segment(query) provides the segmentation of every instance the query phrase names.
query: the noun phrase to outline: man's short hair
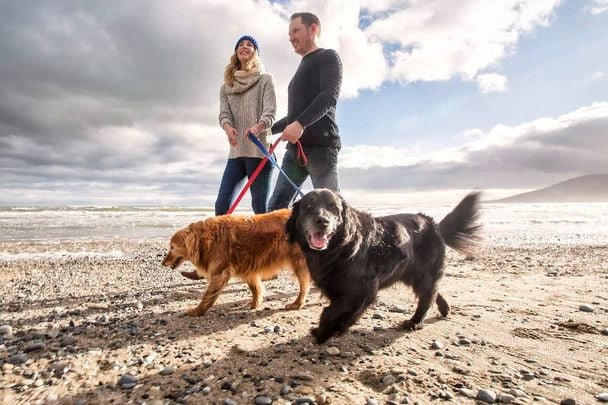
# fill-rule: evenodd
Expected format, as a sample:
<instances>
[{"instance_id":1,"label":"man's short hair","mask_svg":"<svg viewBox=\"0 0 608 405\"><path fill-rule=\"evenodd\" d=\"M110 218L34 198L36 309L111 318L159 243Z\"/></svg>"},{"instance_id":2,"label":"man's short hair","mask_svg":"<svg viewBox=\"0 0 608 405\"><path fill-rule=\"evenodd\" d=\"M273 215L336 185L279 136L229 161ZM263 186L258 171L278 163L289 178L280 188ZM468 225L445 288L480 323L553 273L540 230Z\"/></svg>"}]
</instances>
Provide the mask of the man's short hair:
<instances>
[{"instance_id":1,"label":"man's short hair","mask_svg":"<svg viewBox=\"0 0 608 405\"><path fill-rule=\"evenodd\" d=\"M308 12L297 12L293 14L292 14L289 20L293 20L297 18L301 18L302 23L307 27L310 27L313 23L317 25L318 27L318 35L320 35L321 29L321 24L319 19L315 14Z\"/></svg>"}]
</instances>

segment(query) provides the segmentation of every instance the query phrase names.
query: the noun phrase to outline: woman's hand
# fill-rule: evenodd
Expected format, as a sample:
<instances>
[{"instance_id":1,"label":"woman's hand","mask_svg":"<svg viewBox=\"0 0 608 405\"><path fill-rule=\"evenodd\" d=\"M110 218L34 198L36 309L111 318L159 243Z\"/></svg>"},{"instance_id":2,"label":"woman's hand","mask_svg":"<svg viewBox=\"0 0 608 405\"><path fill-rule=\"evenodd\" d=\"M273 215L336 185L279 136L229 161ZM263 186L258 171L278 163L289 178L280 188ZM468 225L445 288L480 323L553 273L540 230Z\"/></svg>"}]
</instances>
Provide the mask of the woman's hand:
<instances>
[{"instance_id":1,"label":"woman's hand","mask_svg":"<svg viewBox=\"0 0 608 405\"><path fill-rule=\"evenodd\" d=\"M236 129L229 125L225 125L224 129L229 141L230 145L235 146L237 146L237 137L238 135Z\"/></svg>"},{"instance_id":2,"label":"woman's hand","mask_svg":"<svg viewBox=\"0 0 608 405\"><path fill-rule=\"evenodd\" d=\"M265 123L261 122L257 123L257 124L246 130L246 131L244 135L246 138L250 132L251 133L258 138L259 138L260 133L266 129L266 127Z\"/></svg>"}]
</instances>

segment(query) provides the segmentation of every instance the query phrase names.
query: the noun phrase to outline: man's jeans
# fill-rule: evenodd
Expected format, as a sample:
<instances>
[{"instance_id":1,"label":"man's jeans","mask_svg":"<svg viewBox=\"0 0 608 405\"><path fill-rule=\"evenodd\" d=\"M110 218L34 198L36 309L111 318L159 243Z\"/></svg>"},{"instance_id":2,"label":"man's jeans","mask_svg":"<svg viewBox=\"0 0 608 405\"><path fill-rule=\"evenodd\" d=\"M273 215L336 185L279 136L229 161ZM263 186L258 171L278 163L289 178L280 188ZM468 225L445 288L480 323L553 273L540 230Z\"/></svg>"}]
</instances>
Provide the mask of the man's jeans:
<instances>
[{"instance_id":1,"label":"man's jeans","mask_svg":"<svg viewBox=\"0 0 608 405\"><path fill-rule=\"evenodd\" d=\"M303 167L297 162L295 156L296 150L291 148L286 151L281 166L284 171L299 188L304 182L309 175L314 188L326 188L339 193L339 185L337 167L337 160L339 149L328 147L310 147L305 150L308 161L307 167ZM297 192L281 173L279 173L276 184L268 205L268 210L273 211L282 208L287 208Z\"/></svg>"},{"instance_id":2,"label":"man's jeans","mask_svg":"<svg viewBox=\"0 0 608 405\"><path fill-rule=\"evenodd\" d=\"M248 179L253 173L262 159L250 157L237 157L239 158L228 159L226 165L215 205L215 215L221 215L226 214L233 200L237 196L240 191L240 187L236 187L247 177ZM270 162L266 162L255 181L251 185L250 191L252 200L252 208L255 214L267 212L267 204L270 188L270 182L272 171L272 166Z\"/></svg>"}]
</instances>

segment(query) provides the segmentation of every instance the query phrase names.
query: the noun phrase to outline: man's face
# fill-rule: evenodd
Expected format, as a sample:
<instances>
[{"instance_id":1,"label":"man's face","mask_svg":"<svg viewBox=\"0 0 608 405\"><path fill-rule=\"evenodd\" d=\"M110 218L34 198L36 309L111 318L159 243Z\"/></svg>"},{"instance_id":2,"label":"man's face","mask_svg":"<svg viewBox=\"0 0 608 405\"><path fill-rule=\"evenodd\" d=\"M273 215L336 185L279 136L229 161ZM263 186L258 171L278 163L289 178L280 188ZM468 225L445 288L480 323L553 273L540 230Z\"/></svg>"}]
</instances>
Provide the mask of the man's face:
<instances>
[{"instance_id":1,"label":"man's face","mask_svg":"<svg viewBox=\"0 0 608 405\"><path fill-rule=\"evenodd\" d=\"M302 23L301 17L297 17L290 22L289 29L289 39L296 53L302 56L306 55L314 46L315 24L308 27Z\"/></svg>"}]
</instances>

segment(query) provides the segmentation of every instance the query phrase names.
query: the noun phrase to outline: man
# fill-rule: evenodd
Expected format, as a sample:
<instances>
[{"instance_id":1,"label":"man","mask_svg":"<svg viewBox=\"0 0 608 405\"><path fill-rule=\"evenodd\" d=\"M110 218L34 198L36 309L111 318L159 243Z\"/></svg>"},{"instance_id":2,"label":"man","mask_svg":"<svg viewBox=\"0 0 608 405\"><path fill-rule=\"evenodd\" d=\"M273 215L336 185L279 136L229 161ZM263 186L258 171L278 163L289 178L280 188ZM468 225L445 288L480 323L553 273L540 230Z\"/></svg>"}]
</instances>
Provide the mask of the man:
<instances>
[{"instance_id":1,"label":"man","mask_svg":"<svg viewBox=\"0 0 608 405\"><path fill-rule=\"evenodd\" d=\"M335 50L319 48L316 41L322 29L318 17L311 13L301 12L292 15L289 27L289 38L295 52L303 57L288 87L288 114L272 126L272 134L282 132L281 139L289 142L281 167L294 183L300 187L309 175L315 188L326 188L339 192L337 165L337 159L341 144L335 114L342 78L342 62ZM269 211L288 207L296 192L293 186L280 174L268 205ZM299 159L297 143L299 139L307 159L307 163L304 167Z\"/></svg>"}]
</instances>

